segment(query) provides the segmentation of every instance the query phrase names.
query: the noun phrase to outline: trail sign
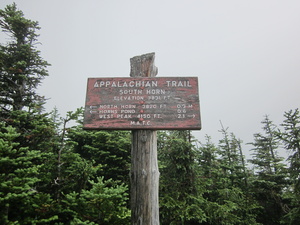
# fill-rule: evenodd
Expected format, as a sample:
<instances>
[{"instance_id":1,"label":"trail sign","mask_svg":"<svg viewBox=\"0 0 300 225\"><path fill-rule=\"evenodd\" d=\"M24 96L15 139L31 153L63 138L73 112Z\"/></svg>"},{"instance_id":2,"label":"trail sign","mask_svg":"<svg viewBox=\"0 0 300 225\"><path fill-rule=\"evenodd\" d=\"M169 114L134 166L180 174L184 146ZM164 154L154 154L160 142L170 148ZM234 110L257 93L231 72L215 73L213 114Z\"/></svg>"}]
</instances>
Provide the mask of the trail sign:
<instances>
[{"instance_id":1,"label":"trail sign","mask_svg":"<svg viewBox=\"0 0 300 225\"><path fill-rule=\"evenodd\" d=\"M154 64L155 53L151 53L137 56L130 59L130 78L88 78L84 123L84 128L100 130L105 129L118 129L131 130L132 138L130 180L131 186L130 190L131 200L131 225L146 224L159 225L159 173L157 157L157 130L161 129L165 130L170 129L201 129L199 100L198 91L198 79L195 77L156 77L157 73L157 68Z\"/></svg>"},{"instance_id":2,"label":"trail sign","mask_svg":"<svg viewBox=\"0 0 300 225\"><path fill-rule=\"evenodd\" d=\"M84 126L85 129L120 129L124 130L147 129L157 130L180 129L196 130L201 129L199 100L198 87L198 77L133 77L129 78L88 78L86 101L85 107Z\"/></svg>"}]
</instances>

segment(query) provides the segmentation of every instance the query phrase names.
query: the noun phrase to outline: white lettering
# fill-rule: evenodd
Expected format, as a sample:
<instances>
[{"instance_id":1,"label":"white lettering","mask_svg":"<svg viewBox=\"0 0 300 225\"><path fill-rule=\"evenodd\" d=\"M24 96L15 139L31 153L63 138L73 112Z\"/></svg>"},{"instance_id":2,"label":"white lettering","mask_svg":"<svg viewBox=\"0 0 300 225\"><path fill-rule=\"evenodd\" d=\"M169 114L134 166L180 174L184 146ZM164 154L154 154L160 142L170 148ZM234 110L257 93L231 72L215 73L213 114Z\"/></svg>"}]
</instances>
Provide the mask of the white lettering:
<instances>
[{"instance_id":1,"label":"white lettering","mask_svg":"<svg viewBox=\"0 0 300 225\"><path fill-rule=\"evenodd\" d=\"M151 121L130 121L130 125L151 125L150 122Z\"/></svg>"},{"instance_id":2,"label":"white lettering","mask_svg":"<svg viewBox=\"0 0 300 225\"><path fill-rule=\"evenodd\" d=\"M114 118L114 115L112 114L103 114L105 115L101 114L99 116L100 119L107 119Z\"/></svg>"},{"instance_id":3,"label":"white lettering","mask_svg":"<svg viewBox=\"0 0 300 225\"><path fill-rule=\"evenodd\" d=\"M115 109L119 107L116 105L99 105L99 108L102 109Z\"/></svg>"},{"instance_id":4,"label":"white lettering","mask_svg":"<svg viewBox=\"0 0 300 225\"><path fill-rule=\"evenodd\" d=\"M161 89L149 89L151 90L147 90L146 93L149 94L158 95L156 94L160 95L158 94L164 94L167 92L165 90Z\"/></svg>"},{"instance_id":5,"label":"white lettering","mask_svg":"<svg viewBox=\"0 0 300 225\"><path fill-rule=\"evenodd\" d=\"M112 114L117 113L117 110L99 110L99 113L106 114L104 113L108 113Z\"/></svg>"},{"instance_id":6,"label":"white lettering","mask_svg":"<svg viewBox=\"0 0 300 225\"><path fill-rule=\"evenodd\" d=\"M98 88L105 87L128 87L132 88L137 87L157 87L158 85L158 81L152 80L153 81L137 80L133 80L128 82L124 81L110 81L106 80L106 81L101 80L97 80L94 85L94 87L100 87Z\"/></svg>"},{"instance_id":7,"label":"white lettering","mask_svg":"<svg viewBox=\"0 0 300 225\"><path fill-rule=\"evenodd\" d=\"M125 108L126 109L131 108L129 109L133 108L136 108L136 105L121 105L121 108Z\"/></svg>"},{"instance_id":8,"label":"white lettering","mask_svg":"<svg viewBox=\"0 0 300 225\"><path fill-rule=\"evenodd\" d=\"M125 118L123 119L133 118L131 116L133 115L130 114L119 114L118 113L117 118Z\"/></svg>"},{"instance_id":9,"label":"white lettering","mask_svg":"<svg viewBox=\"0 0 300 225\"><path fill-rule=\"evenodd\" d=\"M119 93L120 95L124 95L131 94L129 95L134 94L139 94L137 95L142 94L142 90L137 89L129 90L125 89L121 89L120 91L119 89Z\"/></svg>"},{"instance_id":10,"label":"white lettering","mask_svg":"<svg viewBox=\"0 0 300 225\"><path fill-rule=\"evenodd\" d=\"M114 96L113 100L116 101L120 101L127 100L131 101L132 100L144 100L144 97L142 96Z\"/></svg>"},{"instance_id":11,"label":"white lettering","mask_svg":"<svg viewBox=\"0 0 300 225\"><path fill-rule=\"evenodd\" d=\"M126 110L121 110L121 113L135 113L135 110L133 109L124 109Z\"/></svg>"},{"instance_id":12,"label":"white lettering","mask_svg":"<svg viewBox=\"0 0 300 225\"><path fill-rule=\"evenodd\" d=\"M166 81L168 87L192 87L192 85L191 85L189 80L185 80L183 81Z\"/></svg>"}]
</instances>

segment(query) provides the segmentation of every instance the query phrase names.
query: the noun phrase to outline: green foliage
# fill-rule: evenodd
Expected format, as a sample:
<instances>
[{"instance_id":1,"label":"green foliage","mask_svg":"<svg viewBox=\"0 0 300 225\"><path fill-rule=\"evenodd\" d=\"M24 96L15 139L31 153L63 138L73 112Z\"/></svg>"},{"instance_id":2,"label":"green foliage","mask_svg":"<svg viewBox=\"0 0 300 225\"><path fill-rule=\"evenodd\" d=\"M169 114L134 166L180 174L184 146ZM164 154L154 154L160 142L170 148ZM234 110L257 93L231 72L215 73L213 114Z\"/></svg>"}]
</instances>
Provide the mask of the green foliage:
<instances>
[{"instance_id":1,"label":"green foliage","mask_svg":"<svg viewBox=\"0 0 300 225\"><path fill-rule=\"evenodd\" d=\"M40 149L45 152L49 152L53 147L53 137L55 133L54 126L50 119L47 118L47 114L40 114L35 111L31 112L16 110L10 113L8 117L4 119L7 125L10 125L15 128L19 135L16 140L18 141L20 145L24 147L28 147L31 149Z\"/></svg>"},{"instance_id":2,"label":"green foliage","mask_svg":"<svg viewBox=\"0 0 300 225\"><path fill-rule=\"evenodd\" d=\"M223 176L227 178L223 180L224 186L225 188L227 185L234 186L244 187L247 185L246 166L244 162L244 157L242 153L241 145L241 141L237 139L233 133L228 134L228 128L225 129L222 124L222 129L219 131L223 134L223 138L219 142L219 149L218 153L220 156L220 160L218 160L223 173Z\"/></svg>"},{"instance_id":3,"label":"green foliage","mask_svg":"<svg viewBox=\"0 0 300 225\"><path fill-rule=\"evenodd\" d=\"M47 155L44 154L37 150L31 150L27 147L20 147L19 143L14 141L20 136L13 127L4 125L6 123L0 123L0 209L0 224L17 223L25 224L34 221L50 221L55 218L44 213L37 216L34 212L44 207L43 205L51 201L48 195L45 195L38 192L37 187L39 181L40 183L39 174L40 170ZM47 201L39 201L43 196L45 196Z\"/></svg>"},{"instance_id":4,"label":"green foliage","mask_svg":"<svg viewBox=\"0 0 300 225\"><path fill-rule=\"evenodd\" d=\"M276 126L269 119L267 115L263 121L262 120L264 134L258 133L254 134L254 142L249 144L254 145L253 153L254 159L248 161L257 166L256 168L258 173L271 174L276 173L280 169L282 169L283 165L279 163L282 162L283 158L279 157L277 151L280 145L279 141L276 137Z\"/></svg>"},{"instance_id":5,"label":"green foliage","mask_svg":"<svg viewBox=\"0 0 300 225\"><path fill-rule=\"evenodd\" d=\"M46 68L49 64L41 58L40 53L35 46L37 42L37 36L36 31L40 29L37 22L24 18L22 11L18 10L16 4L12 4L7 6L4 10L0 10L0 28L9 35L11 40L7 45L0 45L0 105L1 109L0 113L0 117L7 117L12 110L21 110L25 107L29 110L33 108L40 110L44 102L43 98L35 93L35 90L41 82L44 77L49 75Z\"/></svg>"},{"instance_id":6,"label":"green foliage","mask_svg":"<svg viewBox=\"0 0 300 225\"><path fill-rule=\"evenodd\" d=\"M257 207L249 197L239 188L235 187L228 189L218 189L213 193L217 196L215 201L207 201L206 206L206 211L208 219L206 224L223 224L230 225L235 224L237 225L242 224L246 225L249 224L256 225L260 224L255 219Z\"/></svg>"},{"instance_id":7,"label":"green foliage","mask_svg":"<svg viewBox=\"0 0 300 225\"><path fill-rule=\"evenodd\" d=\"M158 156L160 163L160 171L161 175L160 182L160 204L161 224L189 224L195 222L200 222L205 221L206 217L201 207L203 200L201 197L199 187L197 181L197 169L195 161L195 151L193 145L190 143L191 137L189 132L181 131L175 131L167 133L159 133L159 146L164 147L159 149Z\"/></svg>"},{"instance_id":8,"label":"green foliage","mask_svg":"<svg viewBox=\"0 0 300 225\"><path fill-rule=\"evenodd\" d=\"M254 134L254 142L252 144L254 148L251 150L254 152L252 160L248 160L255 166L255 178L252 178L250 188L253 194L259 203L261 207L258 214L257 220L263 224L280 224L280 219L285 213L285 203L281 196L288 185L287 180L286 182L287 171L283 162L283 158L278 156L277 150L280 145L279 141L276 137L276 126L269 119L267 115L262 122L264 134L258 133Z\"/></svg>"},{"instance_id":9,"label":"green foliage","mask_svg":"<svg viewBox=\"0 0 300 225\"><path fill-rule=\"evenodd\" d=\"M298 108L294 111L290 110L290 111L284 113L285 118L284 122L281 126L285 129L278 135L281 140L285 146L286 150L288 150L291 154L289 158L288 159L290 163L290 171L291 177L294 181L295 187L295 191L299 191L300 189L300 176L299 178L300 170L300 114Z\"/></svg>"},{"instance_id":10,"label":"green foliage","mask_svg":"<svg viewBox=\"0 0 300 225\"><path fill-rule=\"evenodd\" d=\"M106 179L120 180L129 185L129 175L128 177L130 166L130 149L131 151L130 133L127 131L88 131L82 130L82 127L78 127L69 131L68 134L69 141L73 146L74 151L79 154L85 159L93 161L94 166L101 165L102 170L97 173L98 176L102 176Z\"/></svg>"},{"instance_id":11,"label":"green foliage","mask_svg":"<svg viewBox=\"0 0 300 225\"><path fill-rule=\"evenodd\" d=\"M106 225L114 224L123 225L129 224L130 220L130 212L126 206L128 198L127 190L126 186L122 184L120 185L110 179L105 181L103 178L98 178L97 181L90 181L92 188L89 190L82 190L81 194L74 192L69 194L65 196L65 200L63 200L63 203L68 212L73 218L71 224L80 221L84 221L83 225L84 224L101 224Z\"/></svg>"},{"instance_id":12,"label":"green foliage","mask_svg":"<svg viewBox=\"0 0 300 225\"><path fill-rule=\"evenodd\" d=\"M290 202L288 211L287 215L283 219L284 223L289 224L300 224L300 116L299 109L295 109L284 113L285 119L281 125L284 130L280 132L280 130L277 135L284 145L286 150L291 154L288 158L288 162L290 163L289 168L291 187L287 189L287 194L286 192L284 196L286 200Z\"/></svg>"},{"instance_id":13,"label":"green foliage","mask_svg":"<svg viewBox=\"0 0 300 225\"><path fill-rule=\"evenodd\" d=\"M0 224L128 224L129 219L127 186L123 184L117 184L112 178L124 181L128 180L130 141L129 132L101 132L97 134L101 139L94 143L86 143L83 138L95 138L94 133L83 131L81 125L68 127L69 122L74 121L81 123L82 109L67 113L66 118L61 118L56 110L51 114L42 114L42 107L45 100L35 92L44 77L48 75L46 68L49 64L40 57L40 53L36 48L38 23L25 18L22 12L17 9L16 4L12 4L0 11L0 28L10 36L10 42L5 45L0 45L0 116L1 120L0 129ZM94 149L84 158L86 149ZM106 179L99 179L96 175L105 175ZM103 147L103 151L99 154L99 147Z\"/></svg>"},{"instance_id":14,"label":"green foliage","mask_svg":"<svg viewBox=\"0 0 300 225\"><path fill-rule=\"evenodd\" d=\"M130 131L88 131L82 129L83 108L67 113L65 117L60 117L56 108L49 115L41 112L45 100L34 91L48 73L46 68L49 64L40 57L40 53L36 48L38 23L25 18L22 12L17 9L15 3L0 11L0 28L11 37L9 43L0 46L0 220L0 224L42 224L65 225L125 224L130 224L129 196L128 192L131 142ZM160 214L161 224L210 225L287 224L292 225L300 224L300 120L299 109L284 113L285 119L281 125L282 130L278 129L267 116L263 122L263 132L254 134L253 149L253 156L250 161L255 168L251 172L245 162L241 145L242 141L222 126L221 132L223 136L216 146L208 135L204 144L196 142L189 131L180 131L158 132L158 155L160 171ZM288 165L277 154L282 149L289 152Z\"/></svg>"},{"instance_id":15,"label":"green foliage","mask_svg":"<svg viewBox=\"0 0 300 225\"><path fill-rule=\"evenodd\" d=\"M201 144L201 148L200 146L197 156L197 159L199 163L200 166L201 164L201 175L203 179L209 178L207 179L213 179L218 172L219 168L219 162L217 162L217 155L218 149L211 140L211 137L207 136L206 137L206 142L205 144Z\"/></svg>"},{"instance_id":16,"label":"green foliage","mask_svg":"<svg viewBox=\"0 0 300 225\"><path fill-rule=\"evenodd\" d=\"M206 142L199 147L198 160L200 168L200 182L204 185L204 190L202 195L205 201L203 206L207 219L205 224L258 224L255 219L258 207L256 202L248 191L248 180L249 174L245 168L239 142L233 134L228 135L227 129L222 129L223 137L218 147L211 142L211 138L207 135Z\"/></svg>"},{"instance_id":17,"label":"green foliage","mask_svg":"<svg viewBox=\"0 0 300 225\"><path fill-rule=\"evenodd\" d=\"M80 193L83 188L84 190L87 186L88 180L94 178L96 175L97 171L101 169L101 165L95 166L93 161L84 159L77 153L73 152L73 144L67 137L68 132L74 129L78 129L75 127L68 127L68 123L73 120L78 121L82 113L81 107L74 112L68 112L65 118L61 117L57 119L58 114L50 115L53 125L57 129L53 136L51 140L51 157L47 158L49 163L45 169L48 174L48 183L45 187L45 191L52 193L53 198L60 202L62 194L70 193L75 191Z\"/></svg>"}]
</instances>

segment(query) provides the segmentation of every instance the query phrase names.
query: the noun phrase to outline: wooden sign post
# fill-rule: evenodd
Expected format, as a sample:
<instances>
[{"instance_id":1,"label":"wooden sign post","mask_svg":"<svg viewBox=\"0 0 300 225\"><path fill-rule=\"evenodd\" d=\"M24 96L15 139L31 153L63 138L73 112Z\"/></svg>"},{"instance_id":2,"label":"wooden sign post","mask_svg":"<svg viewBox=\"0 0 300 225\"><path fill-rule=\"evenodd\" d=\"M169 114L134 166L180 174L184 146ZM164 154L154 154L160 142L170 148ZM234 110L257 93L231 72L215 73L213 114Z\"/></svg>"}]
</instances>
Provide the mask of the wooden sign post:
<instances>
[{"instance_id":1,"label":"wooden sign post","mask_svg":"<svg viewBox=\"0 0 300 225\"><path fill-rule=\"evenodd\" d=\"M154 130L133 130L132 133L131 166L131 170L130 174L131 180L131 217L132 225L159 225L159 201L158 196L159 178L159 174L157 158L157 132ZM131 68L130 77L153 77L157 75L157 69L154 64L155 55L153 53L134 57L130 60Z\"/></svg>"},{"instance_id":2,"label":"wooden sign post","mask_svg":"<svg viewBox=\"0 0 300 225\"><path fill-rule=\"evenodd\" d=\"M131 70L130 73L130 78L88 78L84 120L84 129L97 129L99 130L110 129L132 130L131 169L130 175L131 183L131 217L132 225L159 225L159 202L158 198L159 176L157 157L157 135L156 130L169 130L174 129L197 130L201 129L199 100L198 89L198 77L155 77L157 74L157 69L154 64L155 53L152 53L134 57L130 59Z\"/></svg>"}]
</instances>

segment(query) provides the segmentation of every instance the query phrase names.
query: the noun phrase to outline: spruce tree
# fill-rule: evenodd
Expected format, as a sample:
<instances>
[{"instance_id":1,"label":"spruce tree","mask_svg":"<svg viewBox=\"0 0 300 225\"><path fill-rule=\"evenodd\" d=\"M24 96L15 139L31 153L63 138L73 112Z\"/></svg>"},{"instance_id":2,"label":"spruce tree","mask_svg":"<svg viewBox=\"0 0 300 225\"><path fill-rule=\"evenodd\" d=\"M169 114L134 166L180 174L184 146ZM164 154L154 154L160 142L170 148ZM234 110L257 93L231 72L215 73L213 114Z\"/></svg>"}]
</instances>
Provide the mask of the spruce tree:
<instances>
[{"instance_id":1,"label":"spruce tree","mask_svg":"<svg viewBox=\"0 0 300 225\"><path fill-rule=\"evenodd\" d=\"M172 131L168 132L159 132L158 151L158 157L160 169L160 206L161 224L199 224L204 221L206 218L203 208L202 210L203 199L201 195L203 191L202 186L199 182L198 169L196 161L196 151L189 131Z\"/></svg>"},{"instance_id":2,"label":"spruce tree","mask_svg":"<svg viewBox=\"0 0 300 225\"><path fill-rule=\"evenodd\" d=\"M238 225L243 224L258 224L255 220L257 205L254 199L252 199L251 195L248 191L248 174L243 157L241 146L241 140L237 139L233 133L228 133L228 127L226 130L222 125L221 133L223 134L223 138L219 141L219 145L216 150L213 144L207 143L205 146L213 149L210 150L216 151L217 155L214 163L210 163L215 166L213 169L214 175L210 183L204 196L207 201L206 208L206 214L208 218L208 224L234 224Z\"/></svg>"},{"instance_id":3,"label":"spruce tree","mask_svg":"<svg viewBox=\"0 0 300 225\"><path fill-rule=\"evenodd\" d=\"M287 190L285 194L285 198L291 201L290 207L288 212L286 216L284 217L283 221L288 224L297 225L295 224L300 224L300 116L299 109L295 109L284 113L285 119L281 125L283 127L283 131L279 131L277 135L284 145L285 149L288 151L289 155L288 159L289 165L289 171L290 177L289 177L291 184L291 188Z\"/></svg>"},{"instance_id":4,"label":"spruce tree","mask_svg":"<svg viewBox=\"0 0 300 225\"><path fill-rule=\"evenodd\" d=\"M130 156L131 145L130 132L126 131L106 131L102 130L98 131L93 131L83 130L81 125L73 129L69 129L67 136L69 141L73 146L74 152L78 153L83 158L87 160L92 161L95 167L101 167L101 170L98 169L97 176L104 177L104 179L112 179L116 181L118 180L129 185Z\"/></svg>"},{"instance_id":5,"label":"spruce tree","mask_svg":"<svg viewBox=\"0 0 300 225\"><path fill-rule=\"evenodd\" d=\"M284 145L286 150L287 150L290 155L287 160L290 162L290 171L291 177L294 182L295 188L294 186L295 191L299 191L300 189L300 134L300 116L299 109L295 109L297 110L291 110L287 112L286 111L284 115L285 119L282 125L280 126L282 126L284 130L278 135Z\"/></svg>"},{"instance_id":6,"label":"spruce tree","mask_svg":"<svg viewBox=\"0 0 300 225\"><path fill-rule=\"evenodd\" d=\"M279 141L276 137L277 128L270 119L266 116L262 122L263 126L263 133L258 133L254 134L254 142L249 144L253 145L253 159L249 160L254 166L255 175L251 183L251 190L253 194L258 201L261 207L258 214L257 221L267 225L280 224L281 217L285 214L285 204L282 198L283 191L287 188L287 182L286 180L287 172L283 162L283 158L279 156L277 152L280 145Z\"/></svg>"},{"instance_id":7,"label":"spruce tree","mask_svg":"<svg viewBox=\"0 0 300 225\"><path fill-rule=\"evenodd\" d=\"M218 153L221 157L219 161L222 169L225 176L229 180L224 180L224 187L229 186L236 186L241 188L245 187L247 177L246 172L246 166L244 160L244 158L241 147L241 141L232 133L228 133L228 128L224 128L222 124L222 128L220 131L224 137L219 142L219 151Z\"/></svg>"},{"instance_id":8,"label":"spruce tree","mask_svg":"<svg viewBox=\"0 0 300 225\"><path fill-rule=\"evenodd\" d=\"M111 179L106 180L102 177L98 177L95 181L89 181L91 188L82 190L82 193L74 192L67 194L62 202L62 212L69 215L69 220L61 221L61 223L66 224L90 224L88 225L97 224L109 225L113 224L120 225L125 225L130 224L130 211L127 207L128 195L128 187L123 184L119 184Z\"/></svg>"},{"instance_id":9,"label":"spruce tree","mask_svg":"<svg viewBox=\"0 0 300 225\"><path fill-rule=\"evenodd\" d=\"M49 195L39 192L39 184L42 180L40 174L44 162L48 156L40 151L36 150L31 150L27 147L22 147L16 140L20 134L11 126L7 126L3 121L0 125L0 224L35 224L43 221L46 223L55 219L57 216L50 214L52 201ZM41 212L38 214L35 212Z\"/></svg>"},{"instance_id":10,"label":"spruce tree","mask_svg":"<svg viewBox=\"0 0 300 225\"><path fill-rule=\"evenodd\" d=\"M7 33L10 41L6 44L0 44L0 118L6 119L11 111L21 110L40 109L44 103L43 98L36 93L36 89L44 77L49 75L46 69L49 64L41 58L40 53L36 47L38 34L36 33L40 28L37 22L25 18L23 12L17 9L15 2L11 5L8 5L4 10L0 10L0 26L3 32Z\"/></svg>"},{"instance_id":11,"label":"spruce tree","mask_svg":"<svg viewBox=\"0 0 300 225\"><path fill-rule=\"evenodd\" d=\"M41 84L44 77L49 75L46 69L49 64L40 56L40 52L37 48L38 40L38 36L37 32L40 28L37 22L25 18L23 12L17 9L17 5L14 3L0 10L0 27L3 33L8 34L9 40L6 44L0 44L0 120L5 121L7 125L13 126L20 135L17 140L21 146L28 147L29 145L31 149L47 149L44 143L53 137L53 126L45 114L41 113L44 102L44 99L36 93L37 86Z\"/></svg>"},{"instance_id":12,"label":"spruce tree","mask_svg":"<svg viewBox=\"0 0 300 225\"><path fill-rule=\"evenodd\" d=\"M205 179L210 180L211 185L214 186L213 183L216 183L215 179L217 176L219 169L219 164L217 161L217 155L218 149L212 141L210 136L206 136L206 142L204 143L200 143L201 145L198 149L197 159L198 159L199 166L201 167L201 175L202 179Z\"/></svg>"}]
</instances>

